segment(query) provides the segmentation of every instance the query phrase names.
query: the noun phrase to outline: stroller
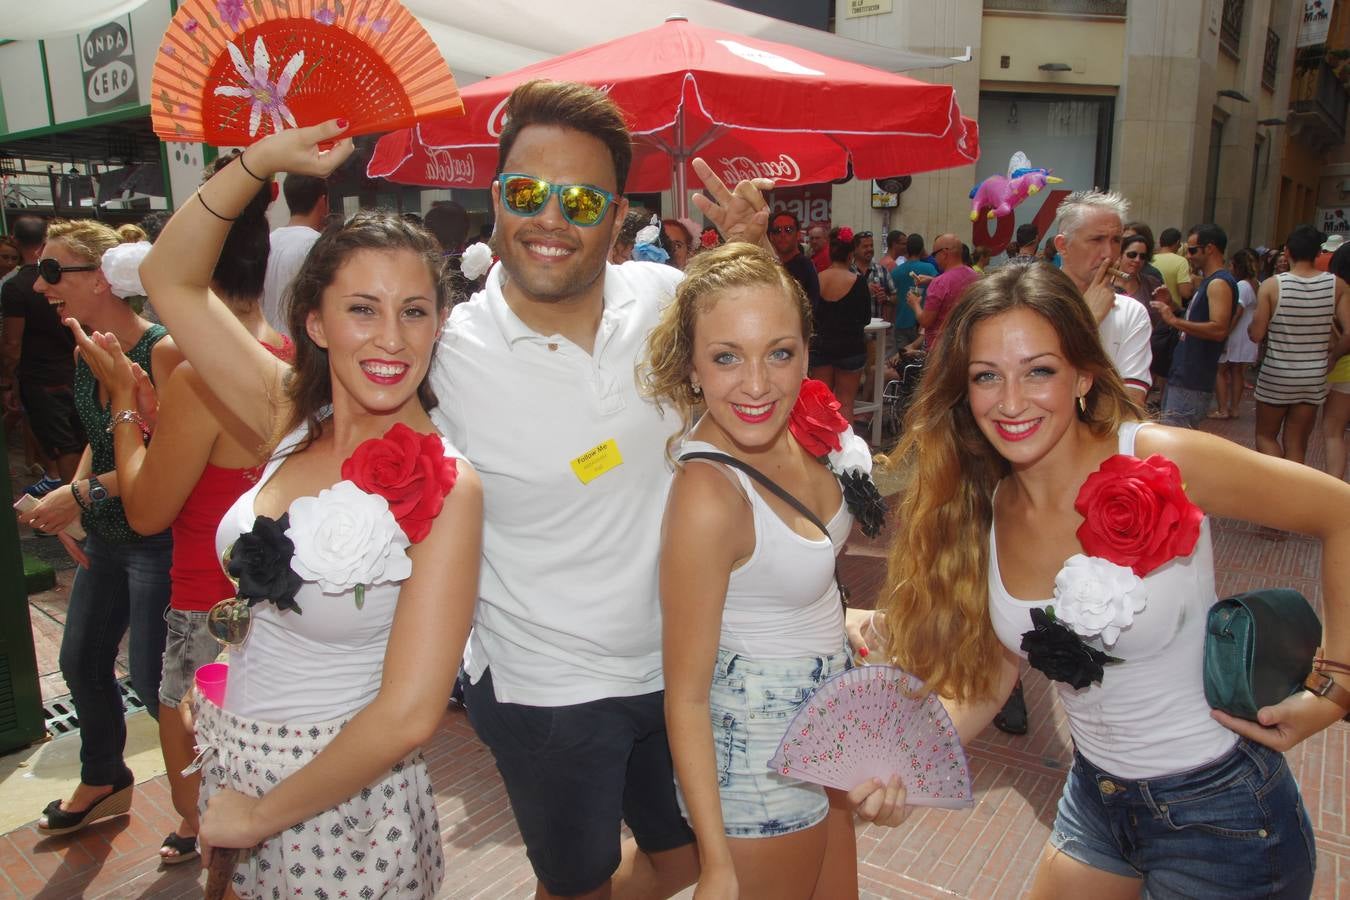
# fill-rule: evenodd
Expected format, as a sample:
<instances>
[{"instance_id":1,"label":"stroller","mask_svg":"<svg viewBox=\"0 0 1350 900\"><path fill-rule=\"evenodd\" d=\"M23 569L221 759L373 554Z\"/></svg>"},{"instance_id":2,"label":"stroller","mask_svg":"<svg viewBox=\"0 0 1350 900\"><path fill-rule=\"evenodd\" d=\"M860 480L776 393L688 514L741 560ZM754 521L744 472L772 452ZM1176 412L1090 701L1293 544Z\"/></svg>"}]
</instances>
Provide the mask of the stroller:
<instances>
[{"instance_id":1,"label":"stroller","mask_svg":"<svg viewBox=\"0 0 1350 900\"><path fill-rule=\"evenodd\" d=\"M912 354L895 356L888 363L898 373L899 377L888 381L883 388L882 401L883 428L886 435L893 438L899 436L903 428L904 415L921 381L925 358L924 354Z\"/></svg>"}]
</instances>

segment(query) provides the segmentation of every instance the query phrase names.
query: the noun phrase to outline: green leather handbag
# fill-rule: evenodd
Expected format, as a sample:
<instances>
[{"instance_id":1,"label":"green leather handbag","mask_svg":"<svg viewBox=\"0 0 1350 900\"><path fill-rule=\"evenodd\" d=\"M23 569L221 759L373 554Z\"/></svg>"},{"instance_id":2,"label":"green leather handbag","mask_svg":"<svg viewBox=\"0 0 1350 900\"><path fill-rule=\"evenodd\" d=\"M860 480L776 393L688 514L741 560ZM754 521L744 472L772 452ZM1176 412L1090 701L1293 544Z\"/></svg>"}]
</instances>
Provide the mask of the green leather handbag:
<instances>
[{"instance_id":1,"label":"green leather handbag","mask_svg":"<svg viewBox=\"0 0 1350 900\"><path fill-rule=\"evenodd\" d=\"M1322 638L1321 621L1304 596L1290 589L1272 588L1247 592L1217 602L1209 609L1203 666L1205 698L1211 707L1254 722L1260 708L1278 703L1302 688Z\"/></svg>"}]
</instances>

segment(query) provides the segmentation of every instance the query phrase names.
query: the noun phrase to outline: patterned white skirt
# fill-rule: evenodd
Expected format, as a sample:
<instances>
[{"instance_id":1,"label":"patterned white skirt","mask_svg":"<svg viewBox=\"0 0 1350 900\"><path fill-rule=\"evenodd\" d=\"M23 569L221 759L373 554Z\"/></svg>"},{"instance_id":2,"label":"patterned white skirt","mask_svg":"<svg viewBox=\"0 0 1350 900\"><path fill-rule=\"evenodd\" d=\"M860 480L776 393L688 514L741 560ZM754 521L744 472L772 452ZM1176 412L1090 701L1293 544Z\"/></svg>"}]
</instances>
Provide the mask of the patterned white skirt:
<instances>
[{"instance_id":1,"label":"patterned white skirt","mask_svg":"<svg viewBox=\"0 0 1350 900\"><path fill-rule=\"evenodd\" d=\"M270 837L251 850L241 851L231 886L240 898L336 900L339 896L362 900L391 897L430 898L435 896L445 874L433 788L420 750L396 764L388 774L337 806ZM245 718L225 711L198 696L195 722L203 774L199 805L202 810L211 794L227 786L246 795L262 796L320 752L351 717L311 724L278 724Z\"/></svg>"}]
</instances>

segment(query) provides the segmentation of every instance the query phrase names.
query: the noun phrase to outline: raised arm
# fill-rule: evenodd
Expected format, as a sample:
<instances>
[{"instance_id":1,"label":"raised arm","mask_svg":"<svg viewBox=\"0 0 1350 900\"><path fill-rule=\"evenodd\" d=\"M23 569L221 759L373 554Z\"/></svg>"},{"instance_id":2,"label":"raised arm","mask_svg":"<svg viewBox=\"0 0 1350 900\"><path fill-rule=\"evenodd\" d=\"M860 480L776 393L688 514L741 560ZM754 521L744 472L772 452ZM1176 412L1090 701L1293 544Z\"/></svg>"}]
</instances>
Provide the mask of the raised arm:
<instances>
[{"instance_id":1,"label":"raised arm","mask_svg":"<svg viewBox=\"0 0 1350 900\"><path fill-rule=\"evenodd\" d=\"M309 128L291 129L269 135L247 149L243 157L221 170L188 199L169 222L139 270L150 300L180 347L213 392L255 433L265 438L273 434L285 367L248 333L228 309L209 292L210 277L231 224L258 190L259 180L283 171L326 176L352 152L351 139L342 139L329 151L319 151L318 143L334 139L346 125L332 121Z\"/></svg>"},{"instance_id":2,"label":"raised arm","mask_svg":"<svg viewBox=\"0 0 1350 900\"><path fill-rule=\"evenodd\" d=\"M428 536L410 550L414 571L402 587L385 656L381 686L376 698L356 715L316 757L260 799L226 789L213 796L202 818L200 833L204 850L210 846L247 847L336 805L370 784L431 737L443 718L471 624L477 593L482 527L482 492L478 475L461 459L457 480Z\"/></svg>"},{"instance_id":3,"label":"raised arm","mask_svg":"<svg viewBox=\"0 0 1350 900\"><path fill-rule=\"evenodd\" d=\"M1323 643L1327 659L1350 663L1350 485L1313 468L1251 451L1230 441L1203 432L1161 427L1142 428L1137 441L1139 456L1160 453L1178 463L1189 498L1212 516L1230 516L1274 528L1312 535L1322 541ZM1331 701L1303 690L1277 705L1260 710L1258 725L1215 712L1214 716L1231 729L1282 751L1340 719L1347 712ZM1335 677L1342 686L1350 690L1350 676Z\"/></svg>"},{"instance_id":4,"label":"raised arm","mask_svg":"<svg viewBox=\"0 0 1350 900\"><path fill-rule=\"evenodd\" d=\"M748 508L720 471L705 463L688 464L675 478L666 510L660 569L666 721L673 762L696 837L701 866L700 891L716 896L732 896L737 881L721 812L718 765L714 749L709 698L729 577L736 560L753 551L753 527Z\"/></svg>"}]
</instances>

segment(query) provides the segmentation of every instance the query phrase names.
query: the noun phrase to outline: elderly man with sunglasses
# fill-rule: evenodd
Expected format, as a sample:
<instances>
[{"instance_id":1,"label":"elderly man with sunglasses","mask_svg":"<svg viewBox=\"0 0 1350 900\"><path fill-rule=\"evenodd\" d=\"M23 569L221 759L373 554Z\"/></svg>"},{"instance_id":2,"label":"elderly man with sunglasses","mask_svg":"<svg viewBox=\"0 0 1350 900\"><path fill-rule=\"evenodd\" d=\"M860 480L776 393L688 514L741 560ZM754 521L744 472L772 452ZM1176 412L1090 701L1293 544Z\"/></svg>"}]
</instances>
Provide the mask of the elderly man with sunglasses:
<instances>
[{"instance_id":1,"label":"elderly man with sunglasses","mask_svg":"<svg viewBox=\"0 0 1350 900\"><path fill-rule=\"evenodd\" d=\"M539 884L535 897L659 897L672 895L697 877L699 856L676 800L665 726L657 563L664 504L672 473L665 449L678 420L641 396L635 372L648 336L683 275L675 268L638 261L612 266L606 259L628 209L623 194L632 146L621 113L605 93L576 83L532 82L517 87L508 101L492 198L496 221L491 244L501 261L487 275L485 290L453 311L430 378L441 403L432 415L483 478L485 509L483 564L474 628L464 660L466 705L472 725L494 755ZM728 240L762 240L770 215L757 183L743 182L730 191L705 165L695 164L712 198L695 201ZM621 821L627 822L634 839L621 843Z\"/></svg>"}]
</instances>

